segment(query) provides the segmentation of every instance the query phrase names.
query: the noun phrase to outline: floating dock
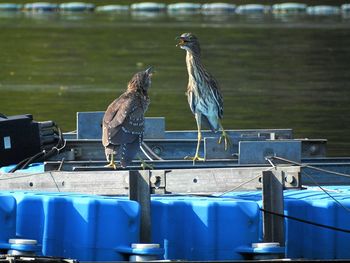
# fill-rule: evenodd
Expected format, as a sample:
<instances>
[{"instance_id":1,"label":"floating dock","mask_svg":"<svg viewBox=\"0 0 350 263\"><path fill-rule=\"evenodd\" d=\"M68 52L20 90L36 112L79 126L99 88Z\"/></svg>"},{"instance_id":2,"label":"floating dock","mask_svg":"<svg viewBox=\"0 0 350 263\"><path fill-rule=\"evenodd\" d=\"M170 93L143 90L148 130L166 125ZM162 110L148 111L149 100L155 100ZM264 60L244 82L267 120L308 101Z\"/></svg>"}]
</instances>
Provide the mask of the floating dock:
<instances>
[{"instance_id":1,"label":"floating dock","mask_svg":"<svg viewBox=\"0 0 350 263\"><path fill-rule=\"evenodd\" d=\"M4 227L0 232L0 249L9 254L34 255L38 257L50 257L69 258L82 262L172 260L211 261L229 261L282 259L297 260L303 259L329 261L337 259L349 260L350 224L348 218L350 214L350 158L327 158L327 139L316 139L294 138L292 129L228 130L232 143L227 151L217 143L219 135L205 130L200 151L207 161L194 163L182 157L194 154L197 135L196 131L166 131L164 117L146 118L144 146L139 156L154 166L153 170L140 170L140 160L135 159L128 169L114 169L103 167L106 163L101 140L101 123L103 112L83 112L77 114L77 132L63 134L64 142L55 155L51 156L43 162L30 164L25 168L10 174L16 164L3 166L0 170L0 221Z\"/></svg>"},{"instance_id":2,"label":"floating dock","mask_svg":"<svg viewBox=\"0 0 350 263\"><path fill-rule=\"evenodd\" d=\"M350 8L348 2L339 6L329 5L308 5L301 3L288 2L269 5L263 5L258 3L254 4L244 4L240 5L218 2L200 4L195 2L162 3L156 2L138 2L128 5L124 4L108 5L97 5L86 2L67 2L59 4L44 2L29 2L24 4L8 3L4 3L0 4L0 12L20 12L20 11L36 13L44 13L57 12L68 13L85 12L112 13L132 12L139 13L162 14L166 12L172 15L190 15L194 14L213 15L232 15L236 14L243 15L259 14L266 15L270 14L283 15L318 15L322 16L329 15L338 15L343 14L345 18L349 13Z\"/></svg>"}]
</instances>

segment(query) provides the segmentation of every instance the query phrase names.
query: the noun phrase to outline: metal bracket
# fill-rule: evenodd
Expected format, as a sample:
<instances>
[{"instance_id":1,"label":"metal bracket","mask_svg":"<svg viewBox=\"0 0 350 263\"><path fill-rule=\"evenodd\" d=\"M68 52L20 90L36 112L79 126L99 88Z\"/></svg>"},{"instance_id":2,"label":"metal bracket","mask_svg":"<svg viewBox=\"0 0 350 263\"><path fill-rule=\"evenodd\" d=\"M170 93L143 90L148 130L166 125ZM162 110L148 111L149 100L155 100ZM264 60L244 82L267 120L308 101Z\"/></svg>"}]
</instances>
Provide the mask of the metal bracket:
<instances>
[{"instance_id":1,"label":"metal bracket","mask_svg":"<svg viewBox=\"0 0 350 263\"><path fill-rule=\"evenodd\" d=\"M165 170L153 170L152 172L151 170L150 181L151 193L156 194L165 194L166 192L166 174L171 171Z\"/></svg>"},{"instance_id":2,"label":"metal bracket","mask_svg":"<svg viewBox=\"0 0 350 263\"><path fill-rule=\"evenodd\" d=\"M265 157L272 156L277 156L285 158L293 161L300 162L301 160L301 141L297 140L282 140L280 141L274 140L270 141L239 141L239 164L269 164Z\"/></svg>"},{"instance_id":3,"label":"metal bracket","mask_svg":"<svg viewBox=\"0 0 350 263\"><path fill-rule=\"evenodd\" d=\"M262 173L263 179L263 192L262 190L263 198L263 242L278 242L280 246L284 246L285 241L284 228L284 218L276 216L271 213L284 214L284 201L283 194L284 176L281 171L265 171Z\"/></svg>"}]
</instances>

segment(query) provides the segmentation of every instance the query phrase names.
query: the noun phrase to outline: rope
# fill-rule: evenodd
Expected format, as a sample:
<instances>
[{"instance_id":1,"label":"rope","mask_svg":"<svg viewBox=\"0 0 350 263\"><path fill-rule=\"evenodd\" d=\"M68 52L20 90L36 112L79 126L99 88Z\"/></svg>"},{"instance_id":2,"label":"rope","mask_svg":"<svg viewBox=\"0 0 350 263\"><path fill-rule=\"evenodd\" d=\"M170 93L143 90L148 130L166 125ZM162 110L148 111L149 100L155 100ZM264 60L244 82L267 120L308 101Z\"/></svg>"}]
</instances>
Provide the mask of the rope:
<instances>
[{"instance_id":1,"label":"rope","mask_svg":"<svg viewBox=\"0 0 350 263\"><path fill-rule=\"evenodd\" d=\"M61 192L59 187L51 172L49 172L50 175L59 193L60 192Z\"/></svg>"},{"instance_id":2,"label":"rope","mask_svg":"<svg viewBox=\"0 0 350 263\"><path fill-rule=\"evenodd\" d=\"M346 233L350 233L350 230L336 227L322 224L303 219L297 218L298 217L289 216L270 211L268 211L262 208L260 208L261 211L277 216L293 220L307 224L329 229ZM316 170L333 174L340 176L346 177L350 177L350 175L345 174L331 171L316 167L308 165L304 165L300 163L283 158L282 157L272 156L273 157L268 157L267 159L272 166L274 166L273 161L272 163L271 159L275 159L279 160L300 166L301 167L308 167ZM304 172L302 173L304 174L310 178L313 183L317 186L332 199L336 202L335 203L348 212L350 212L350 209L346 207L334 197L329 193L320 185L308 174Z\"/></svg>"},{"instance_id":3,"label":"rope","mask_svg":"<svg viewBox=\"0 0 350 263\"><path fill-rule=\"evenodd\" d=\"M272 215L281 217L293 220L307 224L316 226L324 228L329 229L346 233L350 233L350 230L336 227L323 224L322 224L307 220L298 218L296 217L287 215L274 212L266 210L262 208L260 208L261 211L265 213L272 214Z\"/></svg>"},{"instance_id":4,"label":"rope","mask_svg":"<svg viewBox=\"0 0 350 263\"><path fill-rule=\"evenodd\" d=\"M259 178L260 176L261 178L261 174L260 174L255 177L251 179L249 179L246 181L231 189L224 192L219 195L216 196L219 197L220 197L225 194L236 190L240 188L246 184ZM270 168L263 171L261 172L271 171L269 170L276 169L276 167L274 163L268 158L267 159L268 161L272 167L270 167Z\"/></svg>"},{"instance_id":5,"label":"rope","mask_svg":"<svg viewBox=\"0 0 350 263\"><path fill-rule=\"evenodd\" d=\"M314 184L318 187L326 194L332 199L341 207L347 211L350 212L350 209L346 207L334 197L325 189L320 185L308 174L304 172L303 174L304 174L310 179L311 179Z\"/></svg>"},{"instance_id":6,"label":"rope","mask_svg":"<svg viewBox=\"0 0 350 263\"><path fill-rule=\"evenodd\" d=\"M248 184L248 183L257 179L262 176L260 174L255 177L244 182L233 188L221 193L220 195L216 195L215 197L220 197L226 194L227 193L234 191L240 188L246 184ZM269 169L265 171L271 170Z\"/></svg>"},{"instance_id":7,"label":"rope","mask_svg":"<svg viewBox=\"0 0 350 263\"><path fill-rule=\"evenodd\" d=\"M271 156L267 158L267 160L271 159L275 159L279 160L296 165L301 167L305 167L310 168L315 170L324 172L336 175L350 178L350 176L349 174L341 173L333 171L328 170L321 168L309 165L300 163L290 160L280 157L275 156Z\"/></svg>"},{"instance_id":8,"label":"rope","mask_svg":"<svg viewBox=\"0 0 350 263\"><path fill-rule=\"evenodd\" d=\"M331 171L316 167L307 165L304 165L300 163L286 159L281 157L273 156L266 159L273 165L273 162L269 159L276 159L280 160L294 164L298 165L301 167L307 167L329 173L335 174L341 176L350 177L350 175L345 174ZM312 176L307 173L303 172L303 174L307 176L310 180L326 194L334 201L335 201L337 205L338 205L348 212L350 212L350 209L346 207L339 201L333 196L325 189L312 178Z\"/></svg>"}]
</instances>

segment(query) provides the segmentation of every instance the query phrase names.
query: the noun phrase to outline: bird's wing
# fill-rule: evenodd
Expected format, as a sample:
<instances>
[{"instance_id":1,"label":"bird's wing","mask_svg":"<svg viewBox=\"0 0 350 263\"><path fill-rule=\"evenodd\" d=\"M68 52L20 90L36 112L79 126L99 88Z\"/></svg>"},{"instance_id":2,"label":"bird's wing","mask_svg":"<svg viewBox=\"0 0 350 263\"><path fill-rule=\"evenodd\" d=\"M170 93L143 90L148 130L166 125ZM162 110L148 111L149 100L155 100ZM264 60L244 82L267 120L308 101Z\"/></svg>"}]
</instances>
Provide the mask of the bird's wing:
<instances>
[{"instance_id":1,"label":"bird's wing","mask_svg":"<svg viewBox=\"0 0 350 263\"><path fill-rule=\"evenodd\" d=\"M189 90L187 93L187 97L190 108L193 114L195 114L196 110L195 95L194 97L193 91Z\"/></svg>"},{"instance_id":2,"label":"bird's wing","mask_svg":"<svg viewBox=\"0 0 350 263\"><path fill-rule=\"evenodd\" d=\"M108 107L104 115L103 122L103 124L111 128L113 128L117 127L122 124L130 112L132 104L132 99L128 96L123 94L122 96L112 102Z\"/></svg>"},{"instance_id":3,"label":"bird's wing","mask_svg":"<svg viewBox=\"0 0 350 263\"><path fill-rule=\"evenodd\" d=\"M217 81L212 77L210 77L210 81L209 88L214 99L217 105L218 109L218 117L221 119L223 116L223 99L222 94L218 85Z\"/></svg>"},{"instance_id":4,"label":"bird's wing","mask_svg":"<svg viewBox=\"0 0 350 263\"><path fill-rule=\"evenodd\" d=\"M102 124L103 128L103 132L102 141L104 146L106 146L110 143L113 136L115 134L119 131L126 118L130 113L132 109L133 100L129 95L123 94L117 99L112 102L108 107L104 115Z\"/></svg>"}]
</instances>

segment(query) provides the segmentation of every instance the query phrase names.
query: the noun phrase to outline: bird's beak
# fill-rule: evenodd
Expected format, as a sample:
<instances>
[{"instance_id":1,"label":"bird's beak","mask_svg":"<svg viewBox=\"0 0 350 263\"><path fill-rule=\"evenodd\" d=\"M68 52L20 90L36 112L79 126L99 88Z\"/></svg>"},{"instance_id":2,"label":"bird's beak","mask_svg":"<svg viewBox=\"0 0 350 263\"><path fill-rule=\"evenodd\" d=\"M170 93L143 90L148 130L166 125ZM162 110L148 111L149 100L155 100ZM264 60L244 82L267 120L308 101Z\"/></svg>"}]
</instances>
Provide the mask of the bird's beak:
<instances>
[{"instance_id":1,"label":"bird's beak","mask_svg":"<svg viewBox=\"0 0 350 263\"><path fill-rule=\"evenodd\" d=\"M175 47L182 46L183 46L185 42L183 38L178 36L179 37L177 37L174 39L179 41L179 43L175 45L177 46Z\"/></svg>"},{"instance_id":2,"label":"bird's beak","mask_svg":"<svg viewBox=\"0 0 350 263\"><path fill-rule=\"evenodd\" d=\"M152 76L153 72L154 74L153 67L151 66L144 71L150 76Z\"/></svg>"}]
</instances>

